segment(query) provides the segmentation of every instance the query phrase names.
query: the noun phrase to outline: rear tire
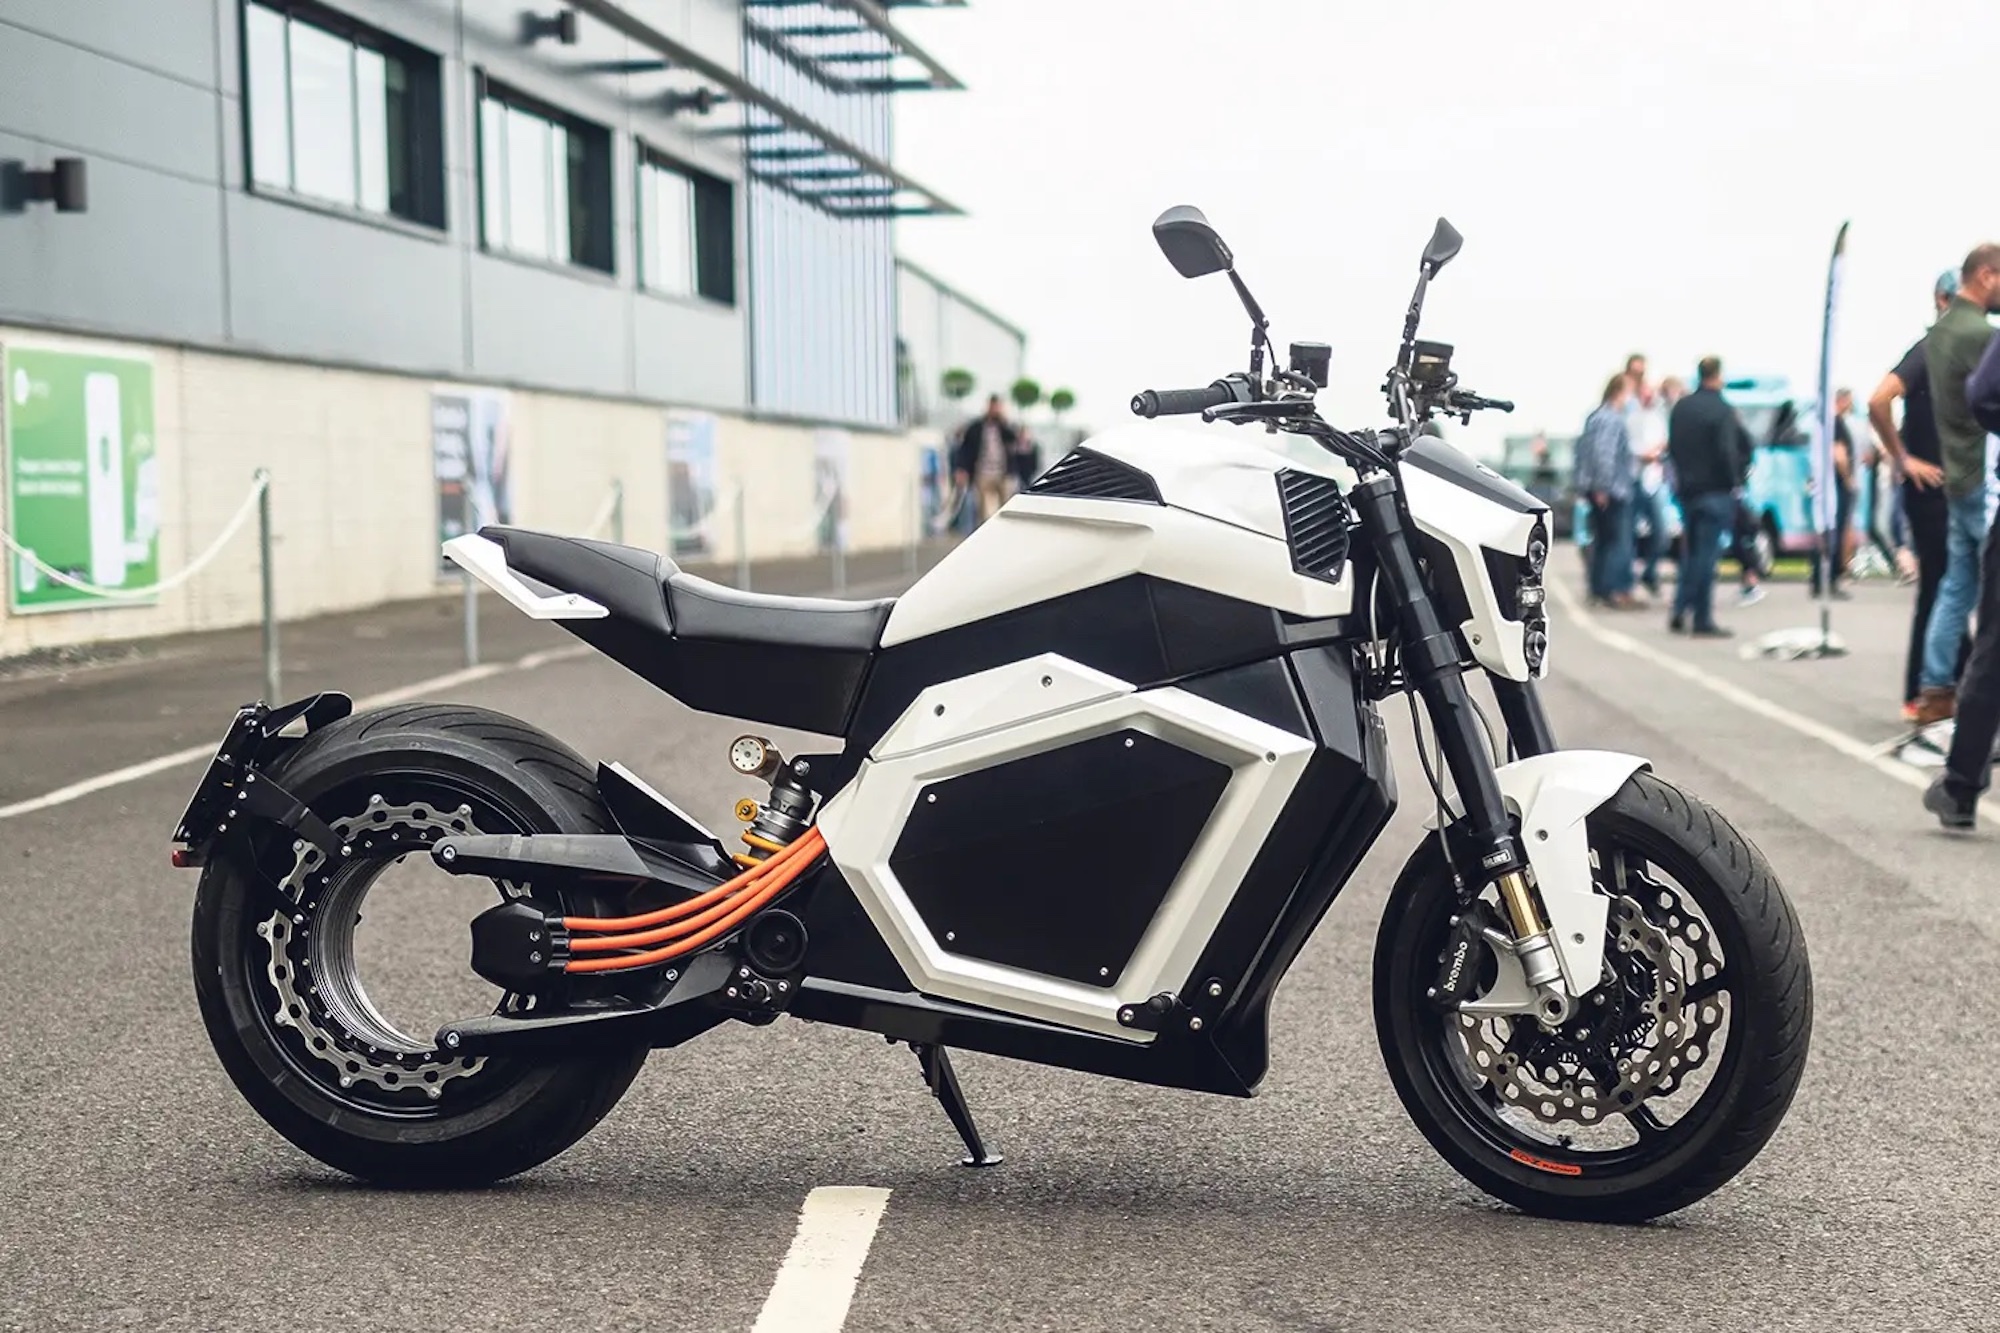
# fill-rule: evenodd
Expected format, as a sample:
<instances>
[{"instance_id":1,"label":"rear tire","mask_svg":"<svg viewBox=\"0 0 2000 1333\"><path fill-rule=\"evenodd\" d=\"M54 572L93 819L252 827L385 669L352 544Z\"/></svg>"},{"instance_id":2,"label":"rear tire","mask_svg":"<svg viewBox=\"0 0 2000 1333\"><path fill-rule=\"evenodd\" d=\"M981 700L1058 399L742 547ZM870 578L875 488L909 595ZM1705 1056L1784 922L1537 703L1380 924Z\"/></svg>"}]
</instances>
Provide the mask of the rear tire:
<instances>
[{"instance_id":1,"label":"rear tire","mask_svg":"<svg viewBox=\"0 0 2000 1333\"><path fill-rule=\"evenodd\" d=\"M398 1048L365 1019L343 1024L341 1015L375 1011L357 986L358 1000L284 1017L288 998L313 1006L329 1003L308 978L328 975L325 956L318 974L304 971L309 935L322 950L338 928L331 913L358 909L360 899L317 888L294 903L278 886L298 864L290 835L267 824L248 842L239 836L203 873L195 904L191 945L195 986L206 1029L224 1068L249 1104L289 1142L334 1169L378 1184L412 1186L470 1186L490 1183L543 1163L573 1145L607 1113L633 1081L649 1052L645 1045L560 1059L457 1061L429 1046L429 1033ZM420 804L468 814L482 833L603 832L613 828L586 761L558 741L504 715L470 707L414 704L353 716L314 732L271 768L271 775L328 822L359 817L377 795L390 807ZM621 905L590 894L557 894L517 887L545 910L589 914L617 910ZM331 867L329 883L385 865L395 856L377 853ZM342 1072L374 1068L393 1088ZM277 989L288 962L296 979L290 997ZM449 942L454 960L464 959L462 937ZM394 851L423 855L406 842Z\"/></svg>"},{"instance_id":2,"label":"rear tire","mask_svg":"<svg viewBox=\"0 0 2000 1333\"><path fill-rule=\"evenodd\" d=\"M1803 1075L1812 1026L1812 989L1805 942L1792 910L1763 856L1713 809L1643 771L1593 814L1587 824L1603 887L1607 848L1625 848L1674 878L1684 894L1657 914L1679 925L1698 907L1722 959L1709 982L1685 977L1686 1015L1726 994L1728 1035L1721 1051L1698 1051L1670 1091L1675 1094L1706 1078L1692 1105L1668 1125L1647 1108L1665 1105L1669 1092L1631 1104L1622 1082L1604 1082L1594 1125L1564 1120L1568 1133L1523 1115L1542 1093L1511 1103L1498 1095L1501 1081L1461 1058L1461 1017L1440 1015L1425 996L1436 980L1452 913L1462 910L1434 837L1410 859L1393 889L1378 935L1374 979L1378 1038L1395 1089L1418 1128L1452 1167L1481 1190L1527 1212L1549 1217L1608 1222L1636 1222L1683 1209L1722 1186L1747 1166L1778 1129ZM1572 1141L1625 1124L1638 1142L1626 1148L1578 1149ZM1654 910L1659 884L1631 890ZM1664 1042L1658 1019L1648 1040ZM1641 1127L1636 1112L1651 1115L1655 1124Z\"/></svg>"}]
</instances>

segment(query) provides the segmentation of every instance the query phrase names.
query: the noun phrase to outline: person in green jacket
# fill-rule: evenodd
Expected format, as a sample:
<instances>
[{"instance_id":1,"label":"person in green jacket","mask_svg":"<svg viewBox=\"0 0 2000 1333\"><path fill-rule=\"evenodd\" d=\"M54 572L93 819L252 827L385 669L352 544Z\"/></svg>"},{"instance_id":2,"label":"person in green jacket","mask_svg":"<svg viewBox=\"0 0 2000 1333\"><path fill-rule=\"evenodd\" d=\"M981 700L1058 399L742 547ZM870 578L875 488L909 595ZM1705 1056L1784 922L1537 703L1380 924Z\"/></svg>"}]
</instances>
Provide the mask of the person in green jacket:
<instances>
[{"instance_id":1,"label":"person in green jacket","mask_svg":"<svg viewBox=\"0 0 2000 1333\"><path fill-rule=\"evenodd\" d=\"M1962 267L1959 291L1925 339L1925 355L1943 466L1949 517L1947 564L1927 630L1917 721L1919 727L1954 716L1956 708L1955 672L1979 590L1981 546L1987 533L1986 434L1968 410L1965 382L1996 333L1987 316L2000 312L2000 244L1988 243L1973 249Z\"/></svg>"}]
</instances>

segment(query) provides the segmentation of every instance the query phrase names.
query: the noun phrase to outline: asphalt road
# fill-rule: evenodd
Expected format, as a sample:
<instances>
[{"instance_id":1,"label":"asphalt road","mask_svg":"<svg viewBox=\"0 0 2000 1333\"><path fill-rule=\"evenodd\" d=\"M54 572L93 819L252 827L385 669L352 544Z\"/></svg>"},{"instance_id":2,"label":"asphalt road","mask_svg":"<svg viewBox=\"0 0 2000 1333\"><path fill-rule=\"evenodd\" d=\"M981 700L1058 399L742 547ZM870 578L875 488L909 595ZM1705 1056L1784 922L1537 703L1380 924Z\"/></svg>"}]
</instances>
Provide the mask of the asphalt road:
<instances>
[{"instance_id":1,"label":"asphalt road","mask_svg":"<svg viewBox=\"0 0 2000 1333\"><path fill-rule=\"evenodd\" d=\"M1393 1098L1370 1027L1368 966L1374 926L1390 877L1420 835L1422 774L1399 741L1405 807L1277 995L1272 1076L1250 1103L1155 1091L971 1055L958 1060L969 1097L1007 1164L971 1173L907 1050L868 1036L796 1024L727 1029L652 1060L627 1098L586 1140L554 1163L492 1191L419 1195L363 1189L315 1165L264 1127L221 1074L195 1014L186 953L194 875L167 868L167 837L197 769L180 768L0 822L0 1068L0 1328L750 1330L785 1257L803 1200L814 1186L863 1184L892 1190L848 1313L847 1329L1958 1329L1992 1327L2000 1291L2000 1156L1990 1150L1995 1065L1982 1054L2000 1020L2000 887L1992 828L1969 840L1939 834L1912 787L1780 719L1796 716L1872 745L1897 733L1894 665L1906 592L1872 584L1837 612L1855 653L1836 662L1743 662L1733 646L1669 638L1660 614L1585 618L1558 610L1557 673L1546 694L1563 743L1634 751L1717 806L1766 852L1799 907L1815 968L1818 1020L1805 1086L1775 1141L1735 1184L1664 1222L1629 1229L1537 1222L1487 1201L1434 1157ZM0 805L217 735L240 694L215 641L162 646L170 659L0 686ZM593 758L619 758L703 817L723 824L738 789L723 761L730 723L688 712L610 664L567 657L443 691L548 726ZM451 669L451 625L358 618L327 630L319 675L366 677L365 692ZM1749 631L1811 622L1805 595L1794 587L1732 620ZM1717 689L1753 692L1779 712L1748 709ZM400 637L355 637L362 623L395 623Z\"/></svg>"}]
</instances>

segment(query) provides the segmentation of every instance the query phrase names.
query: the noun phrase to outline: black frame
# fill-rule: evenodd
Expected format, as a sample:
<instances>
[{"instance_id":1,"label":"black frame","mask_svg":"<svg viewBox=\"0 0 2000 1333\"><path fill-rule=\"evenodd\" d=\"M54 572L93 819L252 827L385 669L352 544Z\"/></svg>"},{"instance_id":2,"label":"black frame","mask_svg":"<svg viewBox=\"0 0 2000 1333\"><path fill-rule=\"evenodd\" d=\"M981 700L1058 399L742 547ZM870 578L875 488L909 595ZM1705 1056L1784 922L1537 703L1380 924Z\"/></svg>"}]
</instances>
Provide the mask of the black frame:
<instances>
[{"instance_id":1,"label":"black frame","mask_svg":"<svg viewBox=\"0 0 2000 1333\"><path fill-rule=\"evenodd\" d=\"M240 0L237 6L239 99L245 191L368 218L385 217L440 231L448 229L441 56L433 51L363 23L346 14L310 0ZM293 21L303 22L356 47L372 51L401 64L407 80L400 131L392 116L387 131L391 139L401 138L409 178L403 184L403 207L397 207L397 182L392 172L388 212L382 213L257 182L252 119L249 12L253 5Z\"/></svg>"},{"instance_id":2,"label":"black frame","mask_svg":"<svg viewBox=\"0 0 2000 1333\"><path fill-rule=\"evenodd\" d=\"M478 208L480 249L497 257L534 261L539 258L496 245L488 233L484 198L489 159L484 134L483 104L488 101L528 114L567 131L570 147L566 202L569 209L570 256L550 261L609 275L616 275L616 239L614 173L614 138L608 127L568 111L493 77L480 68L473 78L473 131L475 162L475 193L482 202Z\"/></svg>"}]
</instances>

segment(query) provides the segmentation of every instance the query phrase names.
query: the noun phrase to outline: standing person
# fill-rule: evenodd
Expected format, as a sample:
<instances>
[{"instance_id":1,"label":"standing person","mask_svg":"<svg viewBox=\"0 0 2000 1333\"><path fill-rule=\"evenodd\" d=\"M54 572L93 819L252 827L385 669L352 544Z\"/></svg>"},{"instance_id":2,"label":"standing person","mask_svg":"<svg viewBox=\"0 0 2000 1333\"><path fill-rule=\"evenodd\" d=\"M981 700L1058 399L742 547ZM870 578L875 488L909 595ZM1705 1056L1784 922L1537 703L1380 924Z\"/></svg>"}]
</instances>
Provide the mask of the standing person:
<instances>
[{"instance_id":1,"label":"standing person","mask_svg":"<svg viewBox=\"0 0 2000 1333\"><path fill-rule=\"evenodd\" d=\"M1926 793L1925 804L1949 828L1973 828L1977 802L1990 783L1995 740L2000 731L2000 524L1990 528L1984 544L1976 631L1971 655L1961 675L1952 741L1943 770ZM1969 412L1977 425L2000 438L2000 337L1991 340L1965 386Z\"/></svg>"},{"instance_id":2,"label":"standing person","mask_svg":"<svg viewBox=\"0 0 2000 1333\"><path fill-rule=\"evenodd\" d=\"M1915 562L1917 590L1906 662L1903 696L1905 720L1916 723L1920 715L1921 676L1928 625L1947 561L1949 514L1943 486L1944 477L1925 358L1926 332L1883 379L1869 400L1869 418L1901 481L1897 489L1902 521ZM1936 315L1943 316L1958 289L1959 273L1950 270L1938 277L1933 293ZM1905 403L1900 429L1891 412L1898 397Z\"/></svg>"},{"instance_id":3,"label":"standing person","mask_svg":"<svg viewBox=\"0 0 2000 1333\"><path fill-rule=\"evenodd\" d=\"M1659 564L1667 548L1665 489L1666 414L1672 405L1666 401L1666 384L1657 391L1646 379L1646 359L1636 354L1627 360L1626 376L1631 388L1625 411L1630 446L1638 473L1632 499L1632 521L1635 537L1640 526L1646 528L1644 539L1636 544L1641 567L1639 581L1656 600L1660 594Z\"/></svg>"},{"instance_id":4,"label":"standing person","mask_svg":"<svg viewBox=\"0 0 2000 1333\"><path fill-rule=\"evenodd\" d=\"M1732 527L1737 507L1736 494L1748 472L1750 447L1739 417L1721 395L1722 372L1719 358L1710 355L1698 364L1699 388L1675 406L1669 420L1669 452L1683 515L1686 561L1680 572L1669 628L1676 633L1689 632L1699 637L1729 637L1730 631L1716 624L1713 613L1713 591L1716 565L1724 537Z\"/></svg>"},{"instance_id":5,"label":"standing person","mask_svg":"<svg viewBox=\"0 0 2000 1333\"><path fill-rule=\"evenodd\" d=\"M1986 316L2000 308L2000 244L1989 243L1972 250L1961 269L1959 291L1925 339L1925 356L1943 467L1948 516L1946 568L1927 628L1917 723L1922 726L1953 716L1956 710L1955 671L1967 634L1968 621L1979 595L1980 551L1988 526L1986 433L1968 411L1965 383L1995 333Z\"/></svg>"},{"instance_id":6,"label":"standing person","mask_svg":"<svg viewBox=\"0 0 2000 1333\"><path fill-rule=\"evenodd\" d=\"M985 414L968 424L954 453L954 480L962 494L970 487L978 496L977 523L982 524L989 520L1009 497L1017 433L1006 419L1001 397L997 394L990 396Z\"/></svg>"},{"instance_id":7,"label":"standing person","mask_svg":"<svg viewBox=\"0 0 2000 1333\"><path fill-rule=\"evenodd\" d=\"M1625 609L1636 604L1630 590L1633 580L1633 556L1631 540L1631 505L1636 473L1624 411L1631 395L1630 381L1623 372L1609 380L1598 408L1589 415L1575 449L1574 483L1577 494L1589 501L1592 544L1588 586L1592 603Z\"/></svg>"},{"instance_id":8,"label":"standing person","mask_svg":"<svg viewBox=\"0 0 2000 1333\"><path fill-rule=\"evenodd\" d=\"M1850 389L1842 388L1835 393L1834 408L1833 476L1829 479L1835 490L1835 514L1832 528L1823 534L1825 542L1813 561L1812 592L1817 597L1825 578L1830 598L1850 601L1851 596L1844 587L1853 553L1853 518L1858 482L1858 458L1854 439L1847 418L1853 409L1853 397Z\"/></svg>"}]
</instances>

